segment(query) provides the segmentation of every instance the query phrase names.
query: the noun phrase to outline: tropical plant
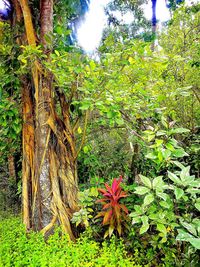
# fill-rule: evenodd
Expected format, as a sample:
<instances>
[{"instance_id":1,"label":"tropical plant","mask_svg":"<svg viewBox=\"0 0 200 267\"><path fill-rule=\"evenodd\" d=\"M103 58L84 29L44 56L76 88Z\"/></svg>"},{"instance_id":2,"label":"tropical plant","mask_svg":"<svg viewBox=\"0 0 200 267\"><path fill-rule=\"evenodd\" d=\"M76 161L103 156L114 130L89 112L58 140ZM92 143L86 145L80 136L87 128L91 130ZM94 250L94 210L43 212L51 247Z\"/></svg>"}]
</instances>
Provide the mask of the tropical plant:
<instances>
[{"instance_id":1,"label":"tropical plant","mask_svg":"<svg viewBox=\"0 0 200 267\"><path fill-rule=\"evenodd\" d=\"M179 158L182 158L188 155L182 146L180 141L177 141L178 138L175 139L175 137L179 137L184 134L190 132L190 130L182 127L178 128L174 127L175 121L168 122L166 118L167 117L162 116L160 122L161 125L159 127L159 121L154 127L150 126L148 127L149 129L144 131L143 133L144 135L144 139L148 142L146 158L150 159L155 163L157 164L157 169L158 171L168 166L173 163L173 160L175 160Z\"/></svg>"},{"instance_id":2,"label":"tropical plant","mask_svg":"<svg viewBox=\"0 0 200 267\"><path fill-rule=\"evenodd\" d=\"M58 267L64 267L68 266L73 267L83 266L98 267L104 267L106 262L107 266L132 267L140 267L141 265L136 263L133 257L129 256L127 251L123 242L114 238L110 240L105 240L101 245L93 239L91 237L88 231L79 238L78 238L76 243L69 242L69 236L62 233L61 228L56 228L53 235L52 235L46 240L41 233L35 232L31 232L27 235L25 231L24 226L20 221L20 217L10 217L3 220L0 219L0 238L1 242L0 247L0 267L6 266L11 267L28 266L37 267L41 266Z\"/></svg>"},{"instance_id":3,"label":"tropical plant","mask_svg":"<svg viewBox=\"0 0 200 267\"><path fill-rule=\"evenodd\" d=\"M190 242L196 249L200 249L199 229L200 225L200 221L198 218L198 214L200 210L200 200L199 196L200 192L200 179L197 179L189 174L190 168L189 166L185 167L180 162L174 162L181 170L176 172L176 174L168 171L168 183L164 182L162 176L158 176L152 180L144 176L140 175L142 185L135 188L135 193L139 195L144 196L142 206L135 205L134 207L135 211L130 214L132 218L132 224L142 223L140 230L140 234L143 234L149 230L155 230L158 232L158 236L161 238L160 242L165 243L169 237L175 238L178 229L178 232L177 240L186 241Z\"/></svg>"},{"instance_id":4,"label":"tropical plant","mask_svg":"<svg viewBox=\"0 0 200 267\"><path fill-rule=\"evenodd\" d=\"M120 199L127 197L127 193L126 192L122 190L121 185L120 185L122 181L122 176L120 176L119 179L114 179L111 186L109 186L106 182L105 185L106 189L98 189L99 191L103 196L103 198L96 201L103 205L102 210L102 211L97 214L96 218L101 217L103 217L103 222L101 223L105 226L107 225L109 226L107 230L104 235L104 238L108 236L110 237L115 229L121 237L122 233L122 226L123 224L126 228L127 226L126 221L127 223L128 216L127 218L128 211L127 207L124 204L120 203Z\"/></svg>"},{"instance_id":5,"label":"tropical plant","mask_svg":"<svg viewBox=\"0 0 200 267\"><path fill-rule=\"evenodd\" d=\"M94 203L94 199L98 197L98 192L97 188L93 187L86 189L83 191L79 192L78 196L80 208L80 210L74 213L72 218L71 221L77 225L75 226L77 226L82 223L85 227L88 227L89 225L89 221L93 218L94 208L93 209Z\"/></svg>"}]
</instances>

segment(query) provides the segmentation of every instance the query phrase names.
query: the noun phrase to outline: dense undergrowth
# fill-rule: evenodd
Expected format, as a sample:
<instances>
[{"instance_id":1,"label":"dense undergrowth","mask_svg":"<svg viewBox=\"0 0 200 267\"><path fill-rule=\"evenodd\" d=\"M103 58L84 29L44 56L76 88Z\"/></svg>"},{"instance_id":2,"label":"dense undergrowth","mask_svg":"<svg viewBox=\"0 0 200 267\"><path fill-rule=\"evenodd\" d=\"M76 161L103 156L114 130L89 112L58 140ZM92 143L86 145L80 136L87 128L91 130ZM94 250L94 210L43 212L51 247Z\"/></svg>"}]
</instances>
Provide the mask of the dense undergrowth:
<instances>
[{"instance_id":1,"label":"dense undergrowth","mask_svg":"<svg viewBox=\"0 0 200 267\"><path fill-rule=\"evenodd\" d=\"M103 242L102 245L93 240L88 233L79 238L76 243L71 243L66 235L62 235L59 229L56 230L54 235L52 235L46 242L41 234L32 232L27 235L25 232L25 228L18 217L11 217L0 221L0 267L20 267L24 266L35 267L70 267L89 266L102 267L106 266L110 267L121 266L125 267L142 266L137 264L136 264L133 258L127 256L123 243L115 240L114 238L109 242Z\"/></svg>"},{"instance_id":2,"label":"dense undergrowth","mask_svg":"<svg viewBox=\"0 0 200 267\"><path fill-rule=\"evenodd\" d=\"M67 235L61 234L61 229L57 228L54 234L45 240L41 233L31 232L27 234L24 226L21 222L20 217L14 217L7 214L1 214L0 219L0 267L77 267L81 266L88 267L102 267L106 266L111 267L151 267L155 266L159 267L188 266L194 267L198 266L198 254L195 255L193 250L189 249L187 255L182 255L182 260L178 259L178 251L168 243L162 246L153 249L153 244L149 245L145 240L138 240L137 237L132 236L132 242L120 239L114 236L109 240L101 242L94 240L91 230L85 231L83 235L77 239L76 243L70 242Z\"/></svg>"}]
</instances>

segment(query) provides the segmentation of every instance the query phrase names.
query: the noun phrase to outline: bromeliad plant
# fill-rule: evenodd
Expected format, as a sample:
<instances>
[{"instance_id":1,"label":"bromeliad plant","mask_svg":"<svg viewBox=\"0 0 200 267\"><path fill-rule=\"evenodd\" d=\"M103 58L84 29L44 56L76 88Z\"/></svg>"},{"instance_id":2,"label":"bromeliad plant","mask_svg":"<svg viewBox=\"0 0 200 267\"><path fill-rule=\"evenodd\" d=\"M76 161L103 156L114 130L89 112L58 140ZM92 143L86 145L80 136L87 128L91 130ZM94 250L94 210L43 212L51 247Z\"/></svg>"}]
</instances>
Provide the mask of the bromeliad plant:
<instances>
[{"instance_id":1,"label":"bromeliad plant","mask_svg":"<svg viewBox=\"0 0 200 267\"><path fill-rule=\"evenodd\" d=\"M113 233L115 229L119 235L120 237L122 233L122 226L127 228L127 223L126 223L128 218L127 213L128 215L128 210L126 206L120 202L121 199L127 197L127 192L123 191L120 185L122 181L122 176L120 176L119 179L114 179L111 186L109 186L106 182L105 184L105 188L107 189L98 189L99 191L103 196L103 198L96 201L103 205L102 210L102 211L97 214L96 218L103 217L103 222L101 223L105 226L109 226L107 230L104 235L105 239L109 234L109 238Z\"/></svg>"}]
</instances>

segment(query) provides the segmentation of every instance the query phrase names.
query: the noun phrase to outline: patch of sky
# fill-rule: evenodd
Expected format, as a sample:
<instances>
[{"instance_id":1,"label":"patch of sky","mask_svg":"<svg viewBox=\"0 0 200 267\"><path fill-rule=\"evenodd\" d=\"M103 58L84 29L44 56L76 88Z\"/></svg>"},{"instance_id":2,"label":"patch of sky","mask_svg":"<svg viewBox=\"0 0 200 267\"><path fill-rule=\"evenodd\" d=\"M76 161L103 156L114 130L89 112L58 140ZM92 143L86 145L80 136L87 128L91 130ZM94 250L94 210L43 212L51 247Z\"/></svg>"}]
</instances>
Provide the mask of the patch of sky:
<instances>
[{"instance_id":1,"label":"patch of sky","mask_svg":"<svg viewBox=\"0 0 200 267\"><path fill-rule=\"evenodd\" d=\"M101 41L102 36L104 28L108 25L105 9L106 5L112 0L91 0L90 3L89 8L83 19L80 22L76 31L76 37L78 44L86 53L91 54L97 49ZM166 5L166 0L157 0L156 10L156 14L158 22L159 22L158 27L161 28L162 24L170 19L170 12ZM126 24L130 24L133 22L134 18L133 14L130 12L123 14L119 11L116 11L112 13L119 20ZM149 0L148 3L143 5L144 14L147 19L151 20L152 16L152 2L153 1ZM185 0L186 4L189 5L192 3L198 3L198 0Z\"/></svg>"},{"instance_id":2,"label":"patch of sky","mask_svg":"<svg viewBox=\"0 0 200 267\"><path fill-rule=\"evenodd\" d=\"M105 9L106 5L112 1L110 0L81 0L81 8L83 11L83 15L71 23L72 35L72 39L76 39L78 44L86 53L91 54L97 49L101 41L102 36L104 28L108 25ZM170 19L170 14L169 10L166 6L166 0L157 0L157 4L156 9L157 20L161 23L166 21ZM6 20L9 19L11 8L10 1L6 0L0 0L0 19ZM130 12L123 14L118 11L116 11L112 14L117 17L117 19L126 24L130 24L133 22L134 18L133 14ZM153 1L149 0L148 3L143 5L144 13L147 19L151 20L152 16L152 2ZM193 3L198 3L200 0L185 0L186 4L190 5Z\"/></svg>"},{"instance_id":3,"label":"patch of sky","mask_svg":"<svg viewBox=\"0 0 200 267\"><path fill-rule=\"evenodd\" d=\"M0 19L3 20L8 20L10 16L11 10L11 6L9 1L5 0L0 0Z\"/></svg>"}]
</instances>

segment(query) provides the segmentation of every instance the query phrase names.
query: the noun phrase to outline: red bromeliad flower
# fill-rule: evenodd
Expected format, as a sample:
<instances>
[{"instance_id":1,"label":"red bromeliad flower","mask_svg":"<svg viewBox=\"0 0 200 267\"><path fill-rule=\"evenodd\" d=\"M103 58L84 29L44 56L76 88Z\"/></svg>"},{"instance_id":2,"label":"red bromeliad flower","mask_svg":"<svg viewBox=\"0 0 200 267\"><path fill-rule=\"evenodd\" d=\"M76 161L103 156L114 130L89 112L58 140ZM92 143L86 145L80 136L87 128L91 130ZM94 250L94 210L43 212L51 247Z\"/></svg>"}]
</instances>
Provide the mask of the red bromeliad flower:
<instances>
[{"instance_id":1,"label":"red bromeliad flower","mask_svg":"<svg viewBox=\"0 0 200 267\"><path fill-rule=\"evenodd\" d=\"M105 237L109 235L110 237L115 229L117 231L121 237L122 229L122 225L127 219L128 210L126 206L124 204L120 204L119 202L121 198L123 198L127 197L127 193L123 191L120 185L122 181L122 176L120 176L119 179L114 178L113 182L111 186L111 188L106 182L105 185L106 189L98 189L101 194L104 195L102 199L97 200L97 202L99 202L103 205L101 213L100 211L96 217L96 218L101 217L103 217L103 225L109 225L109 227L104 236Z\"/></svg>"}]
</instances>

